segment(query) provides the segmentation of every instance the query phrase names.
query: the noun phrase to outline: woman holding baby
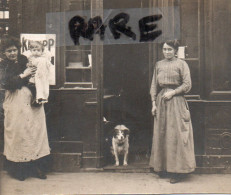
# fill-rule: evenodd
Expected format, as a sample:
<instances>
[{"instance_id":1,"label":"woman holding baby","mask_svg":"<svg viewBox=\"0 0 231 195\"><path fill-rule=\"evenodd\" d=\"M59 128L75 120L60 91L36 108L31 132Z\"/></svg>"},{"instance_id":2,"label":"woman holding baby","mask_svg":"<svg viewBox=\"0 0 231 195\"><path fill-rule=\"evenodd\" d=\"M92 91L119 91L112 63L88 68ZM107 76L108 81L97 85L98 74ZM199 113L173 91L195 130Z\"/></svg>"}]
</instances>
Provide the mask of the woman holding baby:
<instances>
[{"instance_id":1,"label":"woman holding baby","mask_svg":"<svg viewBox=\"0 0 231 195\"><path fill-rule=\"evenodd\" d=\"M171 177L170 183L176 183L184 179L187 174L194 171L196 165L195 160L194 149L193 132L188 104L183 95L191 90L191 82L190 71L187 63L184 61L176 57L176 53L178 49L179 43L176 39L173 41L168 41L163 44L162 50L164 55L164 59L157 62L154 68L154 72L150 91L152 100L152 113L154 116L154 126L152 152L150 159L150 166L153 167L155 172L157 172L160 177Z\"/></svg>"},{"instance_id":2,"label":"woman holding baby","mask_svg":"<svg viewBox=\"0 0 231 195\"><path fill-rule=\"evenodd\" d=\"M3 103L4 115L4 155L6 158L6 164L5 166L8 172L14 177L22 181L31 175L43 179L47 179L43 168L45 159L50 153L47 132L45 114L43 104L34 107L31 103L33 98L29 85L29 79L35 75L37 67L27 67L28 61L26 57L20 54L20 43L17 39L10 37L6 37L1 42L1 51L5 58L0 64L1 78L1 84L5 91L5 98Z\"/></svg>"}]
</instances>

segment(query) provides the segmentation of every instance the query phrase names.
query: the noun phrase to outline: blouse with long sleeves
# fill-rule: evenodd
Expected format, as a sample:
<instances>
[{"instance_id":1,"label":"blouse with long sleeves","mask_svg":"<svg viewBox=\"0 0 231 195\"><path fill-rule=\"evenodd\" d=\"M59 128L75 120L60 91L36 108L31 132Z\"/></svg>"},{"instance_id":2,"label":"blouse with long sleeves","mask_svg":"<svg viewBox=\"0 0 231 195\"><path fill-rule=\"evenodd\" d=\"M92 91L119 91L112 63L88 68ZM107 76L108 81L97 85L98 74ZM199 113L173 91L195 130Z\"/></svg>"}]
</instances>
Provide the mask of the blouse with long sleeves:
<instances>
[{"instance_id":1,"label":"blouse with long sleeves","mask_svg":"<svg viewBox=\"0 0 231 195\"><path fill-rule=\"evenodd\" d=\"M21 89L23 87L21 86L26 86L28 83L28 78L21 78L19 75L24 72L25 69L27 68L26 65L28 61L26 57L22 55L19 55L18 58L17 62L11 61L7 59L3 60L0 64L0 79L2 88L6 89L7 90L11 90L13 91L17 89Z\"/></svg>"},{"instance_id":2,"label":"blouse with long sleeves","mask_svg":"<svg viewBox=\"0 0 231 195\"><path fill-rule=\"evenodd\" d=\"M189 92L191 88L191 80L190 71L187 63L183 60L177 58L173 58L172 60L165 59L158 62L156 64L154 68L154 72L153 76L152 81L150 92L152 100L153 101L157 100L156 99L159 88L163 88L165 86L176 86L175 91L176 95L179 94L184 94Z\"/></svg>"}]
</instances>

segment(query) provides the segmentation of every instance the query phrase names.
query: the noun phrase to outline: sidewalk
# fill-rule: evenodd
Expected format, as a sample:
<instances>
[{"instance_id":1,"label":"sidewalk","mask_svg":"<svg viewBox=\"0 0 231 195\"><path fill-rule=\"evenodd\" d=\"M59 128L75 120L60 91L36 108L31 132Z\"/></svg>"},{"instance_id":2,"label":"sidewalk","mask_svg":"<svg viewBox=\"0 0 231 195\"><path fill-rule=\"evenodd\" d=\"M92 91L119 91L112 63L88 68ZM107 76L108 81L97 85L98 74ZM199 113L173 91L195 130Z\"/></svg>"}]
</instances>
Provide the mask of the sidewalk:
<instances>
[{"instance_id":1,"label":"sidewalk","mask_svg":"<svg viewBox=\"0 0 231 195\"><path fill-rule=\"evenodd\" d=\"M29 178L24 181L18 181L12 178L3 170L1 173L1 179L0 194L3 195L45 195L87 194L113 194L111 193L122 194L126 193L133 194L139 194L150 193L154 194L175 193L231 193L231 174L210 174L204 175L193 174L182 183L172 184L169 183L169 179L161 179L156 175L152 173L122 173L100 172L91 172L69 173L49 173L47 180L42 180L35 178Z\"/></svg>"}]
</instances>

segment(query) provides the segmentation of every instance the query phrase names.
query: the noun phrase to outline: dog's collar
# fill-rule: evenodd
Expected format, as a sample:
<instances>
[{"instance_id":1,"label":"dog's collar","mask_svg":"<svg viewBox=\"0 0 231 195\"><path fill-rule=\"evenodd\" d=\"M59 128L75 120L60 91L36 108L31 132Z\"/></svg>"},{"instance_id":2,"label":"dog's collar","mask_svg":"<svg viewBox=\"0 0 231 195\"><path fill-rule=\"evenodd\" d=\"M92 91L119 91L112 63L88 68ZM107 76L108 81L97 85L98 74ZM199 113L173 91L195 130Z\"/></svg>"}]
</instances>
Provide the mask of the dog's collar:
<instances>
[{"instance_id":1,"label":"dog's collar","mask_svg":"<svg viewBox=\"0 0 231 195\"><path fill-rule=\"evenodd\" d=\"M125 142L118 142L118 146L122 146L124 143Z\"/></svg>"}]
</instances>

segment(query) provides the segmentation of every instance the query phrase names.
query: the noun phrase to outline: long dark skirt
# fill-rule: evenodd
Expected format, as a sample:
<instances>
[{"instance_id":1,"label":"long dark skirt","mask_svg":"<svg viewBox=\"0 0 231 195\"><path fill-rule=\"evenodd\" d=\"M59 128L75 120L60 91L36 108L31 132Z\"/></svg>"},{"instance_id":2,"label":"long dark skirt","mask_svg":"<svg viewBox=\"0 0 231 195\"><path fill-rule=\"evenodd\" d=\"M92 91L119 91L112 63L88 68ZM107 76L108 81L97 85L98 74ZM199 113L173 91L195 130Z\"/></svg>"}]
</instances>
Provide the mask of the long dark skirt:
<instances>
[{"instance_id":1,"label":"long dark skirt","mask_svg":"<svg viewBox=\"0 0 231 195\"><path fill-rule=\"evenodd\" d=\"M194 171L196 165L195 160L194 148L193 133L190 114L187 102L183 96L174 96L171 100L165 101L162 97L164 93L171 89L163 88L157 97L156 103L157 109L157 114L154 118L154 123L153 142L151 155L150 160L150 166L153 167L155 172L165 171L175 173L189 173Z\"/></svg>"},{"instance_id":2,"label":"long dark skirt","mask_svg":"<svg viewBox=\"0 0 231 195\"><path fill-rule=\"evenodd\" d=\"M51 159L50 155L49 155L39 159L27 162L16 162L10 161L5 158L4 159L4 165L3 163L4 170L6 170L12 177L16 177L22 174L26 177L33 177L35 173L35 169L38 168L43 172L46 173L50 171L51 169Z\"/></svg>"}]
</instances>

